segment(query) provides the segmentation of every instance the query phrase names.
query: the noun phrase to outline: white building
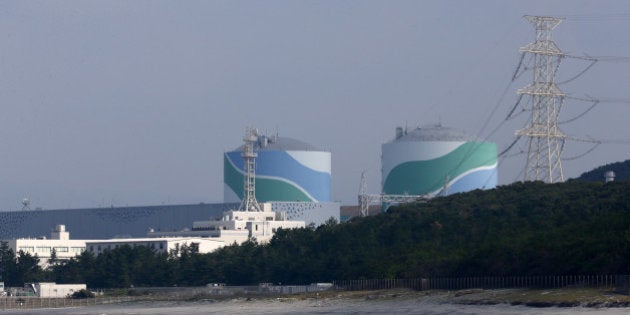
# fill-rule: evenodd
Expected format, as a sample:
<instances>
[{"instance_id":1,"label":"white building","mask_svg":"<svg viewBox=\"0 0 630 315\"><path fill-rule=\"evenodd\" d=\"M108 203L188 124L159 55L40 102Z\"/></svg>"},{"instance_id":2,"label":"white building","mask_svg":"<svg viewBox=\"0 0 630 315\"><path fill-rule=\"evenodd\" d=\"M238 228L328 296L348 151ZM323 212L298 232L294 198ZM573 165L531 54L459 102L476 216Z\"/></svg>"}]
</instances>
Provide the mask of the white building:
<instances>
[{"instance_id":1,"label":"white building","mask_svg":"<svg viewBox=\"0 0 630 315\"><path fill-rule=\"evenodd\" d=\"M57 225L50 235L50 239L42 238L31 238L7 240L8 245L17 255L20 251L39 257L39 265L43 268L49 267L49 261L54 250L57 260L68 260L79 255L84 251L88 251L96 256L107 250L112 250L125 245L133 247L144 246L160 253L169 253L185 246L195 246L199 253L209 253L227 245L235 244L241 244L251 238L255 238L260 244L270 241L276 231L281 228L286 229L301 228L305 227L305 222L287 220L286 211L272 211L271 203L264 203L260 205L261 211L241 211L233 210L224 212L222 220L194 221L192 230L185 230L177 232L158 232L150 231L147 238L126 238L102 240L71 240L69 234L64 225Z\"/></svg>"},{"instance_id":2,"label":"white building","mask_svg":"<svg viewBox=\"0 0 630 315\"><path fill-rule=\"evenodd\" d=\"M70 296L76 292L82 290L86 290L86 284L58 284L51 282L43 282L39 283L34 283L30 284L31 288L37 297L44 298L64 298Z\"/></svg>"},{"instance_id":3,"label":"white building","mask_svg":"<svg viewBox=\"0 0 630 315\"><path fill-rule=\"evenodd\" d=\"M183 237L153 238L127 238L103 240L71 240L69 234L64 225L57 225L51 233L50 239L45 238L27 238L21 239L5 240L10 248L18 255L20 251L39 257L39 265L44 269L49 267L49 261L54 250L57 260L68 260L77 256L87 250L96 256L106 250L111 250L127 244L132 247L141 246L145 246L159 253L164 252L168 253L172 250L180 248L185 245L188 246L194 246L198 248L199 253L209 253L228 244L225 240L217 238Z\"/></svg>"},{"instance_id":4,"label":"white building","mask_svg":"<svg viewBox=\"0 0 630 315\"><path fill-rule=\"evenodd\" d=\"M57 225L50 234L50 239L42 238L25 238L21 239L5 240L10 248L18 255L20 251L39 258L39 265L43 268L47 268L53 251L54 251L58 260L68 260L82 253L86 248L86 240L70 240L69 232L65 230L65 225Z\"/></svg>"},{"instance_id":5,"label":"white building","mask_svg":"<svg viewBox=\"0 0 630 315\"><path fill-rule=\"evenodd\" d=\"M144 246L153 250L158 253L169 253L174 250L178 250L184 246L190 247L193 246L197 247L199 253L208 253L227 245L223 240L197 237L170 237L168 238L134 238L122 239L94 240L86 241L86 247L89 252L97 256L106 250L112 250L124 245L132 247Z\"/></svg>"},{"instance_id":6,"label":"white building","mask_svg":"<svg viewBox=\"0 0 630 315\"><path fill-rule=\"evenodd\" d=\"M265 243L272 239L274 233L280 228L285 229L301 228L305 227L305 221L291 221L286 219L286 212L282 211L278 212L274 212L270 203L260 203L261 211L241 211L233 210L225 212L221 220L198 221L193 222L193 226L192 230L188 230L169 232L161 232L149 231L148 237L204 237L222 240L228 245L234 243L241 244L250 238L254 238L260 243Z\"/></svg>"}]
</instances>

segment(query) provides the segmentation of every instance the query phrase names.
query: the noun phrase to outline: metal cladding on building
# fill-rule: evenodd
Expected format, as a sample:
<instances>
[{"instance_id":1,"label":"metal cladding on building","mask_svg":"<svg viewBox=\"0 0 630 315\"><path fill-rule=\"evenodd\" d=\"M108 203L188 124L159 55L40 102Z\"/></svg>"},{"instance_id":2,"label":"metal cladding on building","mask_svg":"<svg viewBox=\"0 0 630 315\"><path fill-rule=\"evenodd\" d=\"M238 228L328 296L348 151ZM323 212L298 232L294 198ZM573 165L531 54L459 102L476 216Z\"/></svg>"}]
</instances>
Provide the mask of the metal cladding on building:
<instances>
[{"instance_id":1,"label":"metal cladding on building","mask_svg":"<svg viewBox=\"0 0 630 315\"><path fill-rule=\"evenodd\" d=\"M205 220L211 217L221 218L223 212L237 207L238 203L207 204L201 202L200 204L123 207L113 207L76 209L40 210L12 211L0 211L0 239L8 239L28 237L38 237L49 234L51 228L61 224L65 225L72 233L72 239L103 239L127 237L145 237L150 228L159 231L177 231L189 227L192 221Z\"/></svg>"},{"instance_id":2,"label":"metal cladding on building","mask_svg":"<svg viewBox=\"0 0 630 315\"><path fill-rule=\"evenodd\" d=\"M430 196L443 195L469 191L477 189L488 189L495 188L497 184L497 148L496 143L477 141L463 132L455 129L438 125L427 127L417 128L408 132L400 127L396 128L396 139L382 145L382 193L393 195L426 195Z\"/></svg>"},{"instance_id":3,"label":"metal cladding on building","mask_svg":"<svg viewBox=\"0 0 630 315\"><path fill-rule=\"evenodd\" d=\"M261 202L282 201L331 202L331 153L317 148L301 141L290 138L274 136L270 137L260 134L254 148L257 155L255 162L255 174L256 199ZM243 191L244 162L241 155L243 147L236 148L236 150L224 153L224 202L238 202L242 199Z\"/></svg>"},{"instance_id":4,"label":"metal cladding on building","mask_svg":"<svg viewBox=\"0 0 630 315\"><path fill-rule=\"evenodd\" d=\"M166 232L179 231L189 228L192 222L207 220L213 218L220 219L225 211L232 210L238 207L239 203L220 203L212 204L201 203L186 205L172 205L73 209L9 211L0 211L0 239L5 240L20 238L36 238L50 234L51 228L61 224L65 225L72 233L72 239L105 239L130 237L135 238L146 237L149 230L156 232ZM305 202L272 202L272 211L285 211L288 220L302 220L307 224L322 225L328 218L332 217L339 221L339 204L332 202L319 203Z\"/></svg>"}]
</instances>

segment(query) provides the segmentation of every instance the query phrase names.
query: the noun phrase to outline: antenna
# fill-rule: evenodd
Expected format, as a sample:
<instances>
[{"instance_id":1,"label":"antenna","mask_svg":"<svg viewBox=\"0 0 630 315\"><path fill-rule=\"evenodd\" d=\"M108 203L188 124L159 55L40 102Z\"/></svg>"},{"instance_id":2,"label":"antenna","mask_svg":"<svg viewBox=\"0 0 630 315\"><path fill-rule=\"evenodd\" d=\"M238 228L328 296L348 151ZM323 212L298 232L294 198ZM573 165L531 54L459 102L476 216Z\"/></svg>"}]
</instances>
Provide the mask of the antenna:
<instances>
[{"instance_id":1,"label":"antenna","mask_svg":"<svg viewBox=\"0 0 630 315\"><path fill-rule=\"evenodd\" d=\"M244 170L245 174L244 179L244 195L238 211L261 211L260 205L258 203L255 196L255 159L257 155L254 151L254 144L258 139L258 132L255 128L248 127L246 130L246 134L243 139L245 143L241 155L244 161Z\"/></svg>"},{"instance_id":2,"label":"antenna","mask_svg":"<svg viewBox=\"0 0 630 315\"><path fill-rule=\"evenodd\" d=\"M551 183L564 181L561 159L562 148L567 137L558 127L558 117L565 95L558 87L555 82L556 73L559 67L560 62L564 54L551 39L552 30L561 23L563 19L543 16L524 16L533 25L536 32L536 41L518 49L524 54L528 53L533 55L533 81L530 85L518 90L517 94L530 96L531 118L527 126L523 129L516 131L516 136L523 136L528 138L528 148L526 164L524 172L524 180L539 180Z\"/></svg>"},{"instance_id":3,"label":"antenna","mask_svg":"<svg viewBox=\"0 0 630 315\"><path fill-rule=\"evenodd\" d=\"M21 202L23 206L22 209L23 210L31 210L30 207L30 200L27 198L23 198Z\"/></svg>"},{"instance_id":4,"label":"antenna","mask_svg":"<svg viewBox=\"0 0 630 315\"><path fill-rule=\"evenodd\" d=\"M369 195L367 193L367 189L366 170L364 170L361 174L361 178L359 192L358 199L360 214L363 218L369 215L369 211L370 199Z\"/></svg>"}]
</instances>

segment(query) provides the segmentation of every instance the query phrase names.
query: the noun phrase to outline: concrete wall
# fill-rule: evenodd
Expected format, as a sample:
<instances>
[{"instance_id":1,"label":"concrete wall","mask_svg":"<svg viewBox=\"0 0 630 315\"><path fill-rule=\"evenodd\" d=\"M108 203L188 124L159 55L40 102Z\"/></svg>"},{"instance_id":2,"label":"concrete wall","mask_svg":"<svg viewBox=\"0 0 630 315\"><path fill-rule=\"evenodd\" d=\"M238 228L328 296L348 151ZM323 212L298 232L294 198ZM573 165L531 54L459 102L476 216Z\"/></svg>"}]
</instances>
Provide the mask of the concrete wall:
<instances>
[{"instance_id":1,"label":"concrete wall","mask_svg":"<svg viewBox=\"0 0 630 315\"><path fill-rule=\"evenodd\" d=\"M71 295L75 292L79 291L86 288L86 284L67 284L45 283L35 283L34 286L36 290L35 294L39 297L44 298L62 298Z\"/></svg>"}]
</instances>

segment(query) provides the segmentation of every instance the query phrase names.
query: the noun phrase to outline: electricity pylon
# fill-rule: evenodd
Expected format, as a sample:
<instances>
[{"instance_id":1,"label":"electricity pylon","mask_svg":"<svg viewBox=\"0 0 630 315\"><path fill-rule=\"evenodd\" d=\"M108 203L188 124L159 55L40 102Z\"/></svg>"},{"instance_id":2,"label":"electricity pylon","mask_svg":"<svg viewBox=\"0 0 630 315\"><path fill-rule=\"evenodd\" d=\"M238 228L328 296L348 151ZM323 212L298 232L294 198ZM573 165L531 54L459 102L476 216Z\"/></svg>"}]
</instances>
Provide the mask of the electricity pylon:
<instances>
[{"instance_id":1,"label":"electricity pylon","mask_svg":"<svg viewBox=\"0 0 630 315\"><path fill-rule=\"evenodd\" d=\"M565 95L555 83L556 75L560 62L564 55L551 38L552 30L563 21L559 18L540 16L524 16L533 25L536 32L536 40L518 50L524 54L531 54L533 58L533 82L516 93L529 96L530 102L531 118L526 127L515 132L517 136L523 136L528 138L528 146L527 159L524 174L524 180L539 180L549 183L561 182L564 180L561 162L561 155L567 135L558 128L558 116L564 100Z\"/></svg>"}]
</instances>

